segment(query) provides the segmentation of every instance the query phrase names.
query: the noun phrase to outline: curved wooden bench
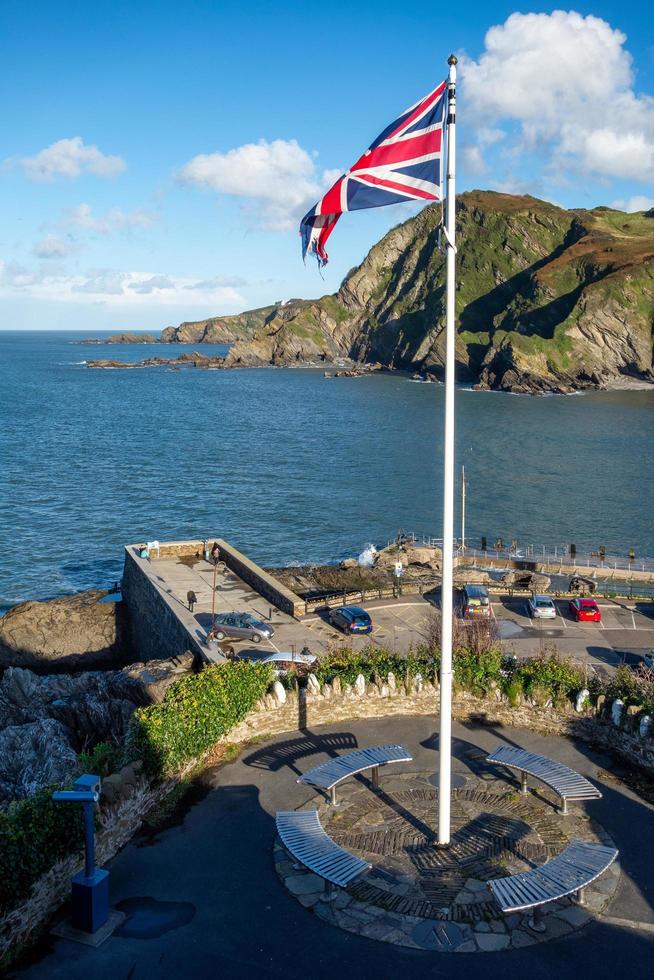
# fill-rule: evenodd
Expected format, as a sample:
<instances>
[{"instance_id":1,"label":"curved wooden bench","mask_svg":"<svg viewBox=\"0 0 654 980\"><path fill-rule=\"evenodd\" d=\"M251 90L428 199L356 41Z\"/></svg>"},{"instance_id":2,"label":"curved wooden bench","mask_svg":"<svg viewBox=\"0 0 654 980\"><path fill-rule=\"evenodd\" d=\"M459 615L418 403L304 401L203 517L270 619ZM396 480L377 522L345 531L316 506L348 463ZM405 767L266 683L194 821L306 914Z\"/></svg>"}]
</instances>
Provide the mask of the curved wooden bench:
<instances>
[{"instance_id":1,"label":"curved wooden bench","mask_svg":"<svg viewBox=\"0 0 654 980\"><path fill-rule=\"evenodd\" d=\"M522 749L504 745L499 747L487 757L487 761L521 771L521 791L524 796L528 791L526 775L530 775L549 786L562 799L561 814L567 815L567 801L597 799L602 797L601 792L584 777L573 770L557 762Z\"/></svg>"},{"instance_id":2,"label":"curved wooden bench","mask_svg":"<svg viewBox=\"0 0 654 980\"><path fill-rule=\"evenodd\" d=\"M577 892L578 901L583 905L583 890L595 880L611 865L618 855L618 849L573 839L564 851L541 867L511 876L489 880L488 885L499 907L504 914L532 909L537 910L545 904ZM538 915L533 915L529 925L541 932Z\"/></svg>"},{"instance_id":3,"label":"curved wooden bench","mask_svg":"<svg viewBox=\"0 0 654 980\"><path fill-rule=\"evenodd\" d=\"M281 811L276 814L276 823L278 834L287 850L306 868L323 878L326 883L326 898L332 897L333 885L344 887L370 869L371 865L342 848L331 839L322 826L317 811Z\"/></svg>"},{"instance_id":4,"label":"curved wooden bench","mask_svg":"<svg viewBox=\"0 0 654 980\"><path fill-rule=\"evenodd\" d=\"M350 776L355 775L368 769L372 769L372 781L374 786L379 786L379 767L394 762L409 762L413 759L405 745L391 744L357 750L340 756L317 766L298 778L296 782L309 784L330 791L331 805L336 805L336 785Z\"/></svg>"}]
</instances>

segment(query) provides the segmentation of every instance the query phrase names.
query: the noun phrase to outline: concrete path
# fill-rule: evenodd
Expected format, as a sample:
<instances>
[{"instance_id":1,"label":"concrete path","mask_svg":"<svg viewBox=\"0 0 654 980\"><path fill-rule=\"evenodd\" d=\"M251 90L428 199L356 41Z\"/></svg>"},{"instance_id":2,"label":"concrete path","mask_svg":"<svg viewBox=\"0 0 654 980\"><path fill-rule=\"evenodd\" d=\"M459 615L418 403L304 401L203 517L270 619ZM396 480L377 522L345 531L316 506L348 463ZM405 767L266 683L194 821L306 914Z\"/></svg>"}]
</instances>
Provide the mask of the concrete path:
<instances>
[{"instance_id":1,"label":"concrete path","mask_svg":"<svg viewBox=\"0 0 654 980\"><path fill-rule=\"evenodd\" d=\"M357 937L327 925L297 902L281 884L273 868L274 813L303 803L312 793L295 782L298 774L330 756L353 747L389 742L405 742L414 756L416 769L437 768L433 720L425 716L346 722L331 728L291 733L245 750L239 760L209 775L209 793L187 813L182 823L161 833L157 840L130 843L112 863L112 903L128 913L127 925L96 951L61 940L51 940L41 960L14 975L35 980L144 980L148 978L288 978L302 980L343 976L393 978L446 977L450 980L525 978L532 980L609 980L626 972L635 977L650 975L654 959L654 850L651 846L654 811L617 780L600 778L604 799L587 803L587 810L613 837L621 850L622 876L609 921L599 921L565 939L520 950L482 954L437 954L405 949ZM597 781L609 760L585 745L514 729L497 730L454 724L454 771L464 773L479 765L469 754L473 745L489 750L501 743L516 744L555 758Z\"/></svg>"}]
</instances>

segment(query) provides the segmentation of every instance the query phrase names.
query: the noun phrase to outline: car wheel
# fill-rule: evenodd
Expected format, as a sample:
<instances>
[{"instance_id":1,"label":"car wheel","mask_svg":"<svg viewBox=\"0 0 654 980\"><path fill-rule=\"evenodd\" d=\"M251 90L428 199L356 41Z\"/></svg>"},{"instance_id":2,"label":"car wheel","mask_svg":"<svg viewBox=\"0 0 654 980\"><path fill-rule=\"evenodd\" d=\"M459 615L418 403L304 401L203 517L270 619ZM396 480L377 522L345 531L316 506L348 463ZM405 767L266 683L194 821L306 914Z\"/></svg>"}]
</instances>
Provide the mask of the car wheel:
<instances>
[{"instance_id":1,"label":"car wheel","mask_svg":"<svg viewBox=\"0 0 654 980\"><path fill-rule=\"evenodd\" d=\"M260 643L262 638L261 635L257 633L253 633L252 636L252 642L256 643Z\"/></svg>"},{"instance_id":2,"label":"car wheel","mask_svg":"<svg viewBox=\"0 0 654 980\"><path fill-rule=\"evenodd\" d=\"M225 639L226 635L224 631L220 630L217 630L214 635L216 639L220 641L221 640Z\"/></svg>"}]
</instances>

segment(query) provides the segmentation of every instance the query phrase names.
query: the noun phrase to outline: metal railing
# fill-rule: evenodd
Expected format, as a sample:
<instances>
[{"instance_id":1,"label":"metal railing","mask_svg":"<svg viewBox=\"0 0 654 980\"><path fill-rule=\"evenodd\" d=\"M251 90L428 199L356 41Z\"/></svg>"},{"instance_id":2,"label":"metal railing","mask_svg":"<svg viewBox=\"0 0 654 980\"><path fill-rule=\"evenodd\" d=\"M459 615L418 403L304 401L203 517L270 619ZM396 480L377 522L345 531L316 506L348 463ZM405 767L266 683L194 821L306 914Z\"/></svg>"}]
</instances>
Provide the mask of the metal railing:
<instances>
[{"instance_id":1,"label":"metal railing","mask_svg":"<svg viewBox=\"0 0 654 980\"><path fill-rule=\"evenodd\" d=\"M454 557L464 557L476 560L490 559L521 560L542 564L566 566L566 568L631 571L654 574L654 558L610 554L600 549L594 551L572 550L569 544L542 545L522 544L514 538L507 546L500 538L483 549L479 546L472 547L468 544L464 547L459 539L454 538ZM414 532L402 533L402 542L420 546L442 548L442 538ZM479 541L481 546L482 535L470 535L465 539ZM388 546L399 543L397 538L388 542Z\"/></svg>"}]
</instances>

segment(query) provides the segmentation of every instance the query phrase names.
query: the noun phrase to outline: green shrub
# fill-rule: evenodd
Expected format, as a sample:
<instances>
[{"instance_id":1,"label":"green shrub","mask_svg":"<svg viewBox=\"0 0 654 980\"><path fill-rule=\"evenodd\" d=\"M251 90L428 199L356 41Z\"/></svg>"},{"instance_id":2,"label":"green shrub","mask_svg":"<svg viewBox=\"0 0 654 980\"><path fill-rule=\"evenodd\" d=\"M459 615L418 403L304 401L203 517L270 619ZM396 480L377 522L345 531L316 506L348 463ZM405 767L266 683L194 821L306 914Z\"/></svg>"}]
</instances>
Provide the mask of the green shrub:
<instances>
[{"instance_id":1,"label":"green shrub","mask_svg":"<svg viewBox=\"0 0 654 980\"><path fill-rule=\"evenodd\" d=\"M251 710L257 701L266 691L274 676L271 666L238 661L206 667L198 674L182 678L168 688L163 702L138 709L135 713L128 739L128 754L130 758L142 758L147 771L153 775L169 774L177 771L183 764L207 751Z\"/></svg>"},{"instance_id":2,"label":"green shrub","mask_svg":"<svg viewBox=\"0 0 654 980\"><path fill-rule=\"evenodd\" d=\"M100 742L95 745L93 749L78 754L78 767L80 773L95 774L104 778L122 767L125 761L123 748L106 742Z\"/></svg>"},{"instance_id":3,"label":"green shrub","mask_svg":"<svg viewBox=\"0 0 654 980\"><path fill-rule=\"evenodd\" d=\"M555 704L570 699L584 687L584 674L582 669L569 661L561 658L555 653L521 662L516 669L514 676L519 677L526 695L535 699L541 699L546 691Z\"/></svg>"},{"instance_id":4,"label":"green shrub","mask_svg":"<svg viewBox=\"0 0 654 980\"><path fill-rule=\"evenodd\" d=\"M455 651L453 655L453 667L455 683L458 687L478 696L489 693L493 684L501 682L502 676L503 655L499 648L491 648L479 653L464 649Z\"/></svg>"},{"instance_id":5,"label":"green shrub","mask_svg":"<svg viewBox=\"0 0 654 980\"><path fill-rule=\"evenodd\" d=\"M28 896L33 883L57 861L81 849L83 842L82 807L53 802L52 791L60 787L43 788L29 798L11 803L6 810L0 810L0 912L6 911Z\"/></svg>"}]
</instances>

